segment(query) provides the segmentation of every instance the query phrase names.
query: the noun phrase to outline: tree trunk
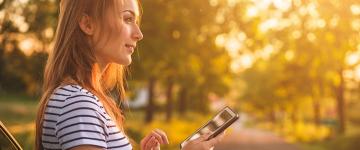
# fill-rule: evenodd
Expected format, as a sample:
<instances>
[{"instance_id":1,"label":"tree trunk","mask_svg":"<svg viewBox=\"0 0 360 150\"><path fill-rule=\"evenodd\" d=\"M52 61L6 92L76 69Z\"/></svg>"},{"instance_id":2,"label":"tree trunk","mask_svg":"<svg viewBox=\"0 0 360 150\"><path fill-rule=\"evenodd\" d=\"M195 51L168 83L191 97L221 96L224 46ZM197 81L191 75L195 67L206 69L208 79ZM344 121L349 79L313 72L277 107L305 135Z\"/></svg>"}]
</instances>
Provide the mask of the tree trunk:
<instances>
[{"instance_id":1,"label":"tree trunk","mask_svg":"<svg viewBox=\"0 0 360 150\"><path fill-rule=\"evenodd\" d=\"M337 110L339 125L339 133L341 134L345 133L346 127L345 120L346 116L345 111L345 105L344 92L345 84L343 75L343 71L342 69L338 72L340 79L340 84L334 89L336 89L335 93L336 93L337 106Z\"/></svg>"},{"instance_id":2,"label":"tree trunk","mask_svg":"<svg viewBox=\"0 0 360 150\"><path fill-rule=\"evenodd\" d=\"M4 57L4 50L5 52L4 47L1 43L0 45L0 93L2 90L2 83L3 75L5 71L4 67L5 68L4 58L3 55Z\"/></svg>"},{"instance_id":3,"label":"tree trunk","mask_svg":"<svg viewBox=\"0 0 360 150\"><path fill-rule=\"evenodd\" d=\"M296 104L293 106L293 110L291 112L291 120L293 124L294 124L298 123L299 119L298 111L298 107Z\"/></svg>"},{"instance_id":4,"label":"tree trunk","mask_svg":"<svg viewBox=\"0 0 360 150\"><path fill-rule=\"evenodd\" d=\"M272 107L269 113L269 119L271 123L275 124L276 122L276 120L275 109L273 108Z\"/></svg>"},{"instance_id":5,"label":"tree trunk","mask_svg":"<svg viewBox=\"0 0 360 150\"><path fill-rule=\"evenodd\" d=\"M315 97L313 97L313 104L314 118L314 122L318 127L320 124L320 105L319 100Z\"/></svg>"},{"instance_id":6,"label":"tree trunk","mask_svg":"<svg viewBox=\"0 0 360 150\"><path fill-rule=\"evenodd\" d=\"M181 87L178 98L178 110L180 115L184 115L186 111L186 107L187 101L186 96L187 98L187 91L185 87Z\"/></svg>"},{"instance_id":7,"label":"tree trunk","mask_svg":"<svg viewBox=\"0 0 360 150\"><path fill-rule=\"evenodd\" d=\"M151 77L149 80L148 87L149 92L147 93L149 93L148 98L148 104L146 108L145 123L149 123L153 120L154 110L155 106L154 108L154 89L156 82L155 78Z\"/></svg>"},{"instance_id":8,"label":"tree trunk","mask_svg":"<svg viewBox=\"0 0 360 150\"><path fill-rule=\"evenodd\" d=\"M315 90L317 91L313 93L313 104L314 118L314 122L318 127L320 124L321 116L320 112L321 108L320 105L321 107L321 99L323 98L324 94L324 88L323 90L324 86L323 83L321 79L318 79L318 86L315 87L319 88Z\"/></svg>"},{"instance_id":9,"label":"tree trunk","mask_svg":"<svg viewBox=\"0 0 360 150\"><path fill-rule=\"evenodd\" d=\"M172 117L173 101L173 84L174 86L172 79L169 79L168 82L166 94L167 99L166 110L166 121L169 122L170 122Z\"/></svg>"},{"instance_id":10,"label":"tree trunk","mask_svg":"<svg viewBox=\"0 0 360 150\"><path fill-rule=\"evenodd\" d=\"M2 87L3 85L2 79L3 81L5 74L5 59L4 61L5 57L5 46L8 41L7 38L4 38L2 42L1 44L0 42L0 93L3 89L4 88L5 90L5 87ZM5 37L9 36L5 33L3 33L3 36ZM4 1L3 3L5 3Z\"/></svg>"}]
</instances>

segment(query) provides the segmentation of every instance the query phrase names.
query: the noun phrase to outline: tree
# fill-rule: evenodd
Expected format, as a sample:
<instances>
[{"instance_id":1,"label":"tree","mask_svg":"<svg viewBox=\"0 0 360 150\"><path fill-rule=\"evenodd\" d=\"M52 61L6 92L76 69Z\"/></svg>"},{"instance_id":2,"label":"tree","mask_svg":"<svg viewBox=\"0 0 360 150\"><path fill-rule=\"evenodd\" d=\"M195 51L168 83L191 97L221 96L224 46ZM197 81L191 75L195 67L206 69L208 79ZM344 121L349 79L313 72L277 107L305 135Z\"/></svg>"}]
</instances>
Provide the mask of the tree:
<instances>
[{"instance_id":1,"label":"tree","mask_svg":"<svg viewBox=\"0 0 360 150\"><path fill-rule=\"evenodd\" d=\"M227 76L228 73L226 69L211 69L205 66L214 65L215 61L220 62L218 59L227 60L223 55L218 55L221 50L217 49L214 43L215 37L219 31L209 29L215 25L213 15L217 12L217 8L210 5L208 1L195 1L191 3L179 0L165 2L161 0L155 1L143 1L144 11L144 15L142 25L142 29L145 38L140 44L139 60L135 60L131 67L134 71L134 78L137 80L147 80L150 84L150 79L160 83L167 89L167 103L166 107L168 120L171 120L173 104L174 86L179 85L183 88L194 90L199 99L203 99L210 90L223 89L224 82L218 81L223 76ZM154 110L151 110L153 103L149 103L147 115L151 116ZM222 68L229 66L226 61L222 61ZM199 65L205 68L192 68L193 65ZM199 109L207 110L206 106ZM191 87L199 87L199 89L194 89ZM151 34L151 38L146 36ZM192 84L182 84L190 82ZM196 62L199 64L190 64ZM183 81L188 79L192 81ZM201 101L206 104L206 101ZM205 29L209 31L202 31Z\"/></svg>"}]
</instances>

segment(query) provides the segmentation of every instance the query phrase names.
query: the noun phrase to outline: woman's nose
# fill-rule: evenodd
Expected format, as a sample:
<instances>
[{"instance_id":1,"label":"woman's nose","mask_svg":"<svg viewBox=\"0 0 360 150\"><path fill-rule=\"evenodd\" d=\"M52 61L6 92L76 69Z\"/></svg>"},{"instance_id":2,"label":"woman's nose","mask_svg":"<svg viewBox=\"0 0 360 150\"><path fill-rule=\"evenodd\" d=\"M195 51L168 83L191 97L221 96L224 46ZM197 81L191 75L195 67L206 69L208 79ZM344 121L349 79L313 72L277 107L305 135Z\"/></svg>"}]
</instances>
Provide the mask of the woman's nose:
<instances>
[{"instance_id":1,"label":"woman's nose","mask_svg":"<svg viewBox=\"0 0 360 150\"><path fill-rule=\"evenodd\" d=\"M135 30L134 34L133 35L134 39L136 39L137 41L141 41L139 40L143 39L143 35L139 27L138 26Z\"/></svg>"}]
</instances>

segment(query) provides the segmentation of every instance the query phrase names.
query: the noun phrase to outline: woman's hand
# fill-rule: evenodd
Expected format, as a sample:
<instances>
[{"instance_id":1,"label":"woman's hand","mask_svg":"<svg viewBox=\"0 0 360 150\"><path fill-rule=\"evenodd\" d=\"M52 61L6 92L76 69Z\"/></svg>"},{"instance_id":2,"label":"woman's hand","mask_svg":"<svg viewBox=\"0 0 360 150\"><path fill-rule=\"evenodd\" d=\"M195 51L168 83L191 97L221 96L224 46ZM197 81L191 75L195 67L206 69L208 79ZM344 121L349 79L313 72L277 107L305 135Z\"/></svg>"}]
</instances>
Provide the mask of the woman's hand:
<instances>
[{"instance_id":1,"label":"woman's hand","mask_svg":"<svg viewBox=\"0 0 360 150\"><path fill-rule=\"evenodd\" d=\"M141 150L160 150L160 144L169 144L168 137L167 139L166 133L158 129L155 129L141 140L140 144L141 146Z\"/></svg>"},{"instance_id":2,"label":"woman's hand","mask_svg":"<svg viewBox=\"0 0 360 150\"><path fill-rule=\"evenodd\" d=\"M221 133L221 134L207 141L205 140L211 135L209 134L205 134L196 139L192 140L187 143L186 144L182 149L183 150L212 150L214 146L222 140L224 136L224 133Z\"/></svg>"}]
</instances>

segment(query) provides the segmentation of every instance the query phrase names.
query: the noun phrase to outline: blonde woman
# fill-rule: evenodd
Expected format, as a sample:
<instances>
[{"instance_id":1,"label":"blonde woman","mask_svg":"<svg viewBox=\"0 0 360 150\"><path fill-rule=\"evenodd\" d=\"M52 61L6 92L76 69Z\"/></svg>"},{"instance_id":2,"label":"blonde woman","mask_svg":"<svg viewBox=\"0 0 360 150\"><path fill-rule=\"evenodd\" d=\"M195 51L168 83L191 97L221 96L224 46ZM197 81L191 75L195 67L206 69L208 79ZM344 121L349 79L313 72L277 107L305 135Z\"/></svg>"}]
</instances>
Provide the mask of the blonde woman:
<instances>
[{"instance_id":1,"label":"blonde woman","mask_svg":"<svg viewBox=\"0 0 360 150\"><path fill-rule=\"evenodd\" d=\"M50 54L46 65L44 79L44 92L41 100L36 123L36 150L46 149L50 150L55 149L88 150L108 149L113 150L129 150L134 148L125 134L123 126L124 118L119 107L110 95L110 89L117 89L119 93L120 97L115 99L123 99L125 93L123 83L123 77L124 67L130 64L132 60L130 55L134 52L137 42L143 38L143 36L139 28L139 23L141 12L140 5L137 0L61 0L60 5L60 14L55 39L55 44L53 50ZM166 134L159 129L155 129L141 140L140 147L143 150L151 150L159 149L161 144L168 144L168 140ZM220 137L207 141L205 136L188 143L183 149L188 150L202 150L209 149L219 141Z\"/></svg>"}]
</instances>

